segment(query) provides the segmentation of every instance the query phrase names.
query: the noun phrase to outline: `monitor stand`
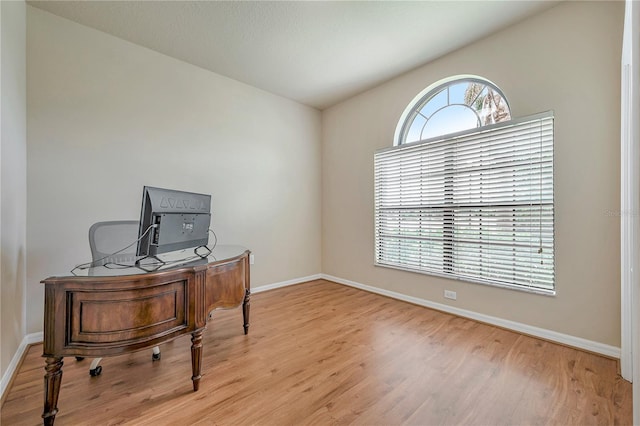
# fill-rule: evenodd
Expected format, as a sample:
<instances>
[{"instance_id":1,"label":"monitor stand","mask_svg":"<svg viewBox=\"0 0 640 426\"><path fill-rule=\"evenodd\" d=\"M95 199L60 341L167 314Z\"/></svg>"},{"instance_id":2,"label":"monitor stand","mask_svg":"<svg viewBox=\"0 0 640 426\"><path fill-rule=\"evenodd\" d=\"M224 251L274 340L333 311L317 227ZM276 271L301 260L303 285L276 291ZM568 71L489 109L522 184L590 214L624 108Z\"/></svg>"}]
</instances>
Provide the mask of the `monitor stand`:
<instances>
[{"instance_id":1,"label":"monitor stand","mask_svg":"<svg viewBox=\"0 0 640 426\"><path fill-rule=\"evenodd\" d=\"M154 255L147 255L135 261L135 266L139 268L148 272L156 271L163 266L166 262ZM146 259L151 259L155 261L147 263L142 262Z\"/></svg>"},{"instance_id":2,"label":"monitor stand","mask_svg":"<svg viewBox=\"0 0 640 426\"><path fill-rule=\"evenodd\" d=\"M212 253L212 249L205 245L201 245L203 246L199 246L194 249L194 254L198 256L203 259L205 259ZM207 250L207 252L206 254L202 254L197 251L200 249L203 248Z\"/></svg>"}]
</instances>

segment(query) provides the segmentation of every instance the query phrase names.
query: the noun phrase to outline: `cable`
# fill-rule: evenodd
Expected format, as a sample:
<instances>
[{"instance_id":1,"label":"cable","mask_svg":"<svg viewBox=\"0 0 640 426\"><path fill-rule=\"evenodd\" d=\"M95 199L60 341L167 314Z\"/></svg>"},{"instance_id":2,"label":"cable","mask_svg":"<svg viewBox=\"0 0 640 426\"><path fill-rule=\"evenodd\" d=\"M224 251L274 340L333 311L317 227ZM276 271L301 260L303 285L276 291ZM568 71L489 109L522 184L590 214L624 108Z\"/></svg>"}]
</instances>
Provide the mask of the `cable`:
<instances>
[{"instance_id":1,"label":"cable","mask_svg":"<svg viewBox=\"0 0 640 426\"><path fill-rule=\"evenodd\" d=\"M214 237L214 243L210 250L212 251L214 250L216 246L218 241L216 233L210 228L207 230L212 233Z\"/></svg>"},{"instance_id":2,"label":"cable","mask_svg":"<svg viewBox=\"0 0 640 426\"><path fill-rule=\"evenodd\" d=\"M214 237L214 243L212 247L210 247L207 245L199 246L194 249L194 256L192 256L170 261L150 262L144 264L145 266L164 265L169 265L182 263L194 260L207 258L213 251L217 245L218 240L215 232L209 227L208 232L212 233ZM201 255L196 251L201 248L206 248L208 252L207 255ZM124 265L117 265L120 266L126 266Z\"/></svg>"},{"instance_id":3,"label":"cable","mask_svg":"<svg viewBox=\"0 0 640 426\"><path fill-rule=\"evenodd\" d=\"M135 244L136 244L148 234L152 228L158 227L158 224L151 224L139 238L130 244L125 247L102 258L78 265L73 268L70 272L75 275L74 271L78 269L79 270L84 270L92 267L97 266L96 263L109 258L113 256L126 250ZM113 262L107 262L112 263L116 265L124 267L124 265L119 265ZM111 269L116 269L115 267Z\"/></svg>"},{"instance_id":4,"label":"cable","mask_svg":"<svg viewBox=\"0 0 640 426\"><path fill-rule=\"evenodd\" d=\"M113 270L122 269L126 269L135 266L134 264L128 264L113 262L108 262L103 265L101 265L107 269L115 269Z\"/></svg>"},{"instance_id":5,"label":"cable","mask_svg":"<svg viewBox=\"0 0 640 426\"><path fill-rule=\"evenodd\" d=\"M209 248L207 245L197 247L194 250L195 255L176 260L144 263L143 267L152 266L158 266L152 271L164 266L169 266L188 262L192 260L205 259L211 254L217 245L218 239L216 233L209 227L208 232L212 233L214 237L214 241L213 246ZM127 249L140 241L153 228L159 227L156 223L148 227L142 235L137 240L125 247L100 259L78 265L70 271L73 275L76 269L83 270L95 266L94 264L117 254ZM113 262L106 262L103 266L107 269L124 269L132 267L140 267L140 265L130 265ZM208 250L206 257L197 253L197 250L203 247ZM216 260L215 256L211 256ZM140 268L144 270L146 268Z\"/></svg>"},{"instance_id":6,"label":"cable","mask_svg":"<svg viewBox=\"0 0 640 426\"><path fill-rule=\"evenodd\" d=\"M211 248L206 245L199 246L194 249L194 254L203 259L206 259L212 252L215 248L217 244L217 236L214 231L210 228L207 230L212 233L214 236L214 243L212 247ZM203 248L207 250L207 254L202 254L197 251L202 248Z\"/></svg>"}]
</instances>

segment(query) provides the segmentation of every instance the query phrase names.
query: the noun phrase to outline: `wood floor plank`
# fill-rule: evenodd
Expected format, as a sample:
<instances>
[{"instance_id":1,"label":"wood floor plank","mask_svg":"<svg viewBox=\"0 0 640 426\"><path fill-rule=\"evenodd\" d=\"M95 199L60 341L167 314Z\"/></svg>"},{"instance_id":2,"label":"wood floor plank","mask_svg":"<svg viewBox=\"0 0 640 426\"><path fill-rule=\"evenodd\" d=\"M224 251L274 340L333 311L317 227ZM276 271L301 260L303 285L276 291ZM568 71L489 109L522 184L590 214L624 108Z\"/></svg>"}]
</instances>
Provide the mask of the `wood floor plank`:
<instances>
[{"instance_id":1,"label":"wood floor plank","mask_svg":"<svg viewBox=\"0 0 640 426\"><path fill-rule=\"evenodd\" d=\"M241 310L217 311L204 334L203 375L198 393L192 392L189 336L162 345L162 361L151 363L151 350L102 359L103 375L91 378L88 373L89 360L64 359L62 386L56 425L68 425L383 425L432 425L439 424L490 425L566 425L631 424L631 385L618 376L616 361L488 325L321 280L252 295L250 335L243 335ZM41 423L44 364L41 345L31 347L5 399L0 418L2 425L35 425Z\"/></svg>"}]
</instances>

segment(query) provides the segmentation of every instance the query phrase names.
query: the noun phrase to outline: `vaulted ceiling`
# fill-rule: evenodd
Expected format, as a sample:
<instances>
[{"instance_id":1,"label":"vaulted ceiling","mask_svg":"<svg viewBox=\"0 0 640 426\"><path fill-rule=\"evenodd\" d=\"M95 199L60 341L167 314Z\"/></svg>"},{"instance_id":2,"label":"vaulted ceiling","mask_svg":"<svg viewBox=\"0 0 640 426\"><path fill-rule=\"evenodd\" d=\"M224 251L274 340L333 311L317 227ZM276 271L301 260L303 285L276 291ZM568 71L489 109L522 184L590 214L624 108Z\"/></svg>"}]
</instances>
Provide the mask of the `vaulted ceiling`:
<instances>
[{"instance_id":1,"label":"vaulted ceiling","mask_svg":"<svg viewBox=\"0 0 640 426\"><path fill-rule=\"evenodd\" d=\"M208 70L320 109L327 107L376 85L557 4L553 1L477 1L228 1L28 1L30 5Z\"/></svg>"}]
</instances>

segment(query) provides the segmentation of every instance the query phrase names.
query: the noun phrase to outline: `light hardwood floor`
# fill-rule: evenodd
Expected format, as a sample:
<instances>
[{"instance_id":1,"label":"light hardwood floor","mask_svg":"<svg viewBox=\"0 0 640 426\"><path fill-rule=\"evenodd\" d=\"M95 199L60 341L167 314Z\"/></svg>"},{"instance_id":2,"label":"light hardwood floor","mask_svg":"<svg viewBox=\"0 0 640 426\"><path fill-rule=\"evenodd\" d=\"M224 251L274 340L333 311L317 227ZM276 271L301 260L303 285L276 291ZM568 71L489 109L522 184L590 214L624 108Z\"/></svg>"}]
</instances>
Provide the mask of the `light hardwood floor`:
<instances>
[{"instance_id":1,"label":"light hardwood floor","mask_svg":"<svg viewBox=\"0 0 640 426\"><path fill-rule=\"evenodd\" d=\"M243 335L241 309L216 312L204 335L203 375L198 393L192 392L191 380L190 343L188 336L162 346L162 361L152 363L150 350L103 359L103 375L93 378L88 375L89 360L64 359L63 376L56 425L214 425L301 425L305 424L416 425L468 425L631 424L631 385L616 374L617 361L322 280L252 295L250 335ZM2 408L1 425L35 425L41 423L44 365L39 344L30 348Z\"/></svg>"}]
</instances>

